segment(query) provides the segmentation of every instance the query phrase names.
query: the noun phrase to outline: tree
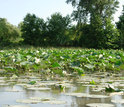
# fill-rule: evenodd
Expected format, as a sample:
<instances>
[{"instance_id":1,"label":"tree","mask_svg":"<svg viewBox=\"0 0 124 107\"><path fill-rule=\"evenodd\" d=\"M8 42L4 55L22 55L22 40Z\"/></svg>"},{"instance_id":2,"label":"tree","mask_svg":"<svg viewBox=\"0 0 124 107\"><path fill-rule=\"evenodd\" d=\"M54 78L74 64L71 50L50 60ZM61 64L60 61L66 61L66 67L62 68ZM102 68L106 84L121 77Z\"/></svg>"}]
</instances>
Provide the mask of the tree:
<instances>
[{"instance_id":1,"label":"tree","mask_svg":"<svg viewBox=\"0 0 124 107\"><path fill-rule=\"evenodd\" d=\"M78 21L78 25L84 24L83 28L79 28L82 29L82 33L80 42L82 41L83 43L81 44L91 48L106 48L107 42L110 42L110 40L106 39L111 35L110 31L107 35L107 26L114 26L112 25L113 15L118 7L119 2L117 1L119 0L68 0L65 2L73 4L71 5L76 8L73 13L72 15L76 17L73 18L77 20L75 21ZM115 28L111 27L111 29L108 29L113 31L113 29ZM112 35L115 36L117 35Z\"/></svg>"},{"instance_id":2,"label":"tree","mask_svg":"<svg viewBox=\"0 0 124 107\"><path fill-rule=\"evenodd\" d=\"M104 19L106 17L111 17L112 19L112 16L115 12L118 7L119 2L117 1L119 0L68 0L65 2L70 3L71 3L74 8L75 6L76 10L74 10L75 16L76 14L78 18L79 16L79 22L82 18L83 19L86 21L89 16L91 18L89 18L91 23L92 23L93 19L94 21L94 16L98 15L102 18Z\"/></svg>"},{"instance_id":3,"label":"tree","mask_svg":"<svg viewBox=\"0 0 124 107\"><path fill-rule=\"evenodd\" d=\"M14 26L8 22L7 21L5 18L0 18L0 45L9 45L11 43L16 42L16 39L19 38L21 34L20 33L19 29L15 26Z\"/></svg>"},{"instance_id":4,"label":"tree","mask_svg":"<svg viewBox=\"0 0 124 107\"><path fill-rule=\"evenodd\" d=\"M44 34L46 27L46 25L43 19L35 16L35 14L30 14L28 13L24 19L23 24L21 26L22 36L24 40L25 45L26 44L38 46L39 45L43 45L44 43Z\"/></svg>"},{"instance_id":5,"label":"tree","mask_svg":"<svg viewBox=\"0 0 124 107\"><path fill-rule=\"evenodd\" d=\"M69 16L68 15L65 17L63 17L60 13L56 13L52 15L50 16L52 17L48 18L47 23L47 27L48 31L47 36L48 38L47 39L50 45L59 46L63 46L68 44L69 38L69 33L68 31L70 27L71 21Z\"/></svg>"},{"instance_id":6,"label":"tree","mask_svg":"<svg viewBox=\"0 0 124 107\"><path fill-rule=\"evenodd\" d=\"M120 31L120 42L119 43L121 48L124 48L124 5L123 7L122 14L119 18L119 21L116 23L117 27Z\"/></svg>"}]
</instances>

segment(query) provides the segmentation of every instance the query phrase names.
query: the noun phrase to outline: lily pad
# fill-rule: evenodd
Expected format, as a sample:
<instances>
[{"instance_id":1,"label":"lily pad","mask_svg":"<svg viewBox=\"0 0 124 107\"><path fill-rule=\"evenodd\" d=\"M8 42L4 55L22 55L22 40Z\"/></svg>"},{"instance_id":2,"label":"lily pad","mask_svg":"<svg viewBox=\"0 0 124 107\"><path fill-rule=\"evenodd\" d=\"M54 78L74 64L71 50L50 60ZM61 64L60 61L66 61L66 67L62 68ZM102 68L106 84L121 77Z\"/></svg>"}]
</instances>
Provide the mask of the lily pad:
<instances>
[{"instance_id":1,"label":"lily pad","mask_svg":"<svg viewBox=\"0 0 124 107\"><path fill-rule=\"evenodd\" d=\"M0 86L9 86L9 84L7 83L1 83Z\"/></svg>"},{"instance_id":2,"label":"lily pad","mask_svg":"<svg viewBox=\"0 0 124 107\"><path fill-rule=\"evenodd\" d=\"M110 96L100 95L93 95L85 93L67 93L66 95L79 97L83 97L94 98L108 98Z\"/></svg>"},{"instance_id":3,"label":"lily pad","mask_svg":"<svg viewBox=\"0 0 124 107\"><path fill-rule=\"evenodd\" d=\"M87 107L116 107L114 105L110 104L98 103L92 103L90 104L86 104Z\"/></svg>"},{"instance_id":4,"label":"lily pad","mask_svg":"<svg viewBox=\"0 0 124 107\"><path fill-rule=\"evenodd\" d=\"M23 103L32 104L36 104L41 102L42 101L28 99L17 99L16 102L19 103Z\"/></svg>"},{"instance_id":5,"label":"lily pad","mask_svg":"<svg viewBox=\"0 0 124 107\"><path fill-rule=\"evenodd\" d=\"M104 88L93 88L92 91L97 92L104 90Z\"/></svg>"},{"instance_id":6,"label":"lily pad","mask_svg":"<svg viewBox=\"0 0 124 107\"><path fill-rule=\"evenodd\" d=\"M124 104L124 99L120 99L118 100L111 100L111 102L115 103L119 103Z\"/></svg>"},{"instance_id":7,"label":"lily pad","mask_svg":"<svg viewBox=\"0 0 124 107\"><path fill-rule=\"evenodd\" d=\"M42 103L46 103L53 104L66 104L68 102L64 101L58 101L54 100L56 101L42 101Z\"/></svg>"},{"instance_id":8,"label":"lily pad","mask_svg":"<svg viewBox=\"0 0 124 107\"><path fill-rule=\"evenodd\" d=\"M2 105L2 107L29 107L31 106L25 105Z\"/></svg>"},{"instance_id":9,"label":"lily pad","mask_svg":"<svg viewBox=\"0 0 124 107\"><path fill-rule=\"evenodd\" d=\"M55 100L55 98L49 98L37 97L30 97L31 100L35 100L42 101L48 101Z\"/></svg>"},{"instance_id":10,"label":"lily pad","mask_svg":"<svg viewBox=\"0 0 124 107\"><path fill-rule=\"evenodd\" d=\"M39 88L36 87L32 88L26 88L29 90L36 90L40 91L51 90L51 88L47 88L45 87Z\"/></svg>"},{"instance_id":11,"label":"lily pad","mask_svg":"<svg viewBox=\"0 0 124 107\"><path fill-rule=\"evenodd\" d=\"M5 83L5 81L4 80L0 80L0 83Z\"/></svg>"},{"instance_id":12,"label":"lily pad","mask_svg":"<svg viewBox=\"0 0 124 107\"><path fill-rule=\"evenodd\" d=\"M114 92L109 94L111 95L109 96L120 95L124 95L124 92Z\"/></svg>"},{"instance_id":13,"label":"lily pad","mask_svg":"<svg viewBox=\"0 0 124 107\"><path fill-rule=\"evenodd\" d=\"M109 96L101 95L90 95L90 98L109 98Z\"/></svg>"},{"instance_id":14,"label":"lily pad","mask_svg":"<svg viewBox=\"0 0 124 107\"><path fill-rule=\"evenodd\" d=\"M22 92L22 90L12 89L7 89L4 91L9 92Z\"/></svg>"}]
</instances>

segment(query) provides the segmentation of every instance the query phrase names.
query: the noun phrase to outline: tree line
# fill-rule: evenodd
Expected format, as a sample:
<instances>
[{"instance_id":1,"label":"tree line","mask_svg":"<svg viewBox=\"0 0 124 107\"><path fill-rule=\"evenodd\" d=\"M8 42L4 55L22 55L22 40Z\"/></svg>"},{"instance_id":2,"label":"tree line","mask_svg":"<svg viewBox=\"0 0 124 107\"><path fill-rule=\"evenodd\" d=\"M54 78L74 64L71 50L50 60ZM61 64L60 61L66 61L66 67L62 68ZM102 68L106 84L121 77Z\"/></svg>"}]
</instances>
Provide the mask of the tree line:
<instances>
[{"instance_id":1,"label":"tree line","mask_svg":"<svg viewBox=\"0 0 124 107\"><path fill-rule=\"evenodd\" d=\"M119 20L116 24L113 24L113 16L119 6L119 4L118 0L67 0L66 3L71 3L74 8L74 9L71 15L63 16L59 13L55 13L50 16L46 21L42 18L37 17L35 14L32 14L28 13L23 20L17 27L9 23L6 19L2 18L0 18L0 45L3 46L14 44L14 43L21 44L36 46L68 46L77 47L92 48L103 49L112 48L116 49L124 47L124 5L123 8L122 13L120 17L119 16ZM72 24L75 20L76 24Z\"/></svg>"}]
</instances>

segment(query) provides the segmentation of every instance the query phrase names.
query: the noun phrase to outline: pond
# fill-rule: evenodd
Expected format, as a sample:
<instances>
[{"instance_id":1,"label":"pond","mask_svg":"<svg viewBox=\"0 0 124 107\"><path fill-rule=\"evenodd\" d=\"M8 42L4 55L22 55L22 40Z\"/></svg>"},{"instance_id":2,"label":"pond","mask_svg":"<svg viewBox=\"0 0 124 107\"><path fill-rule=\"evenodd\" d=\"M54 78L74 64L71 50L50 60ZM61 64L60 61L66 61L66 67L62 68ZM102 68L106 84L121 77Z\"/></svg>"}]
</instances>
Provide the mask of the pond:
<instances>
[{"instance_id":1,"label":"pond","mask_svg":"<svg viewBox=\"0 0 124 107\"><path fill-rule=\"evenodd\" d=\"M124 85L124 81L123 77L113 77L104 77L96 75L90 76L91 75L86 75L74 81L73 79L69 79L57 80L55 81L51 80L43 81L40 77L30 76L21 76L17 78L12 78L0 77L0 107L124 107L124 88L123 90ZM110 85L123 91L119 92L115 92L111 93L105 92L105 87L109 86Z\"/></svg>"}]
</instances>

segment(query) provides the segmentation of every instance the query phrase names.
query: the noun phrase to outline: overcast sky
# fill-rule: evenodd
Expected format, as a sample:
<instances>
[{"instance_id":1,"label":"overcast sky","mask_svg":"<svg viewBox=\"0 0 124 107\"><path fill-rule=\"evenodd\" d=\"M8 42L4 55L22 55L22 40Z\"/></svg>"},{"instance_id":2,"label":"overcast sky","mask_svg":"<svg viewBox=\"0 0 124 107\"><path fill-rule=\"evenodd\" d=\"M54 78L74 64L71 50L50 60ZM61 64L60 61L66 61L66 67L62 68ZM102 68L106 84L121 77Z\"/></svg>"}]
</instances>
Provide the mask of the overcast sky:
<instances>
[{"instance_id":1,"label":"overcast sky","mask_svg":"<svg viewBox=\"0 0 124 107\"><path fill-rule=\"evenodd\" d=\"M37 15L39 17L43 17L41 18L45 19L51 15L52 14L56 12L60 12L63 15L71 14L73 10L72 6L65 3L66 0L0 0L0 17L2 18L6 18L11 24L18 25L22 20L23 22L23 19L27 13L33 13ZM120 7L116 13L115 18L116 21L118 21L118 18L121 13L122 9L122 5L124 5L124 0L119 0L120 2Z\"/></svg>"}]
</instances>

